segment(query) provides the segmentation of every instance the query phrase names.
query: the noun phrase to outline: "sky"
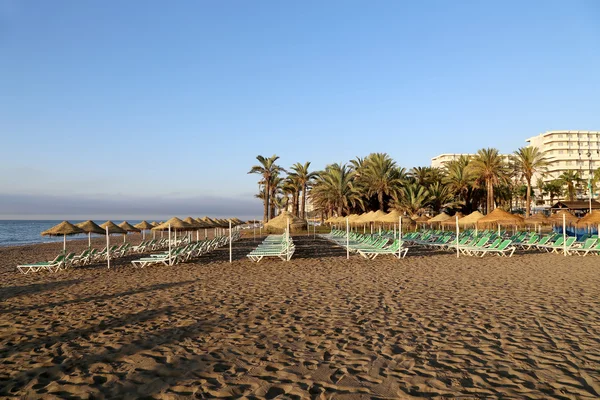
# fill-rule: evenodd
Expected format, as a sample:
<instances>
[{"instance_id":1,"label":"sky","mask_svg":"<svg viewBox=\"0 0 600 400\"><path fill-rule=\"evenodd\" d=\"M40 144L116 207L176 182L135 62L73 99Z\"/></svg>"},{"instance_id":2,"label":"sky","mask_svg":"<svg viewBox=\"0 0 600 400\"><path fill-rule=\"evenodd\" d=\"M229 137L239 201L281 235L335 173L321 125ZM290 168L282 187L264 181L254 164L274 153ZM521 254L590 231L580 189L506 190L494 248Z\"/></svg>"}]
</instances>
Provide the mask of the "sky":
<instances>
[{"instance_id":1,"label":"sky","mask_svg":"<svg viewBox=\"0 0 600 400\"><path fill-rule=\"evenodd\" d=\"M508 154L525 145L527 138L549 130L600 130L600 1L366 1L344 0L316 1L154 1L0 0L0 219L122 218L159 219L175 215L261 217L262 205L256 198L258 176L247 174L259 155L278 155L282 167L309 160L314 170L375 152L387 152L404 168L429 165L431 158L441 153L468 153L490 146Z\"/></svg>"}]
</instances>

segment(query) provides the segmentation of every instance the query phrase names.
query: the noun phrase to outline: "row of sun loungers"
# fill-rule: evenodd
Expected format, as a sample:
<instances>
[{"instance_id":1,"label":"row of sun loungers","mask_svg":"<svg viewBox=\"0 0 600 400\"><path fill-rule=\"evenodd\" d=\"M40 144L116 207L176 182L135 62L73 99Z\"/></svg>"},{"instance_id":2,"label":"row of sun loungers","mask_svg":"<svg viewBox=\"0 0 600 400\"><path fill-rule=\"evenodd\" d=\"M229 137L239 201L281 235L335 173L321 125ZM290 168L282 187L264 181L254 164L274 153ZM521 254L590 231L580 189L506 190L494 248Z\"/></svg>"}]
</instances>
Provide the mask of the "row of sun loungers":
<instances>
[{"instance_id":1,"label":"row of sun loungers","mask_svg":"<svg viewBox=\"0 0 600 400\"><path fill-rule=\"evenodd\" d=\"M392 255L399 258L404 258L408 251L408 247L404 246L404 242L397 239L392 239L384 235L371 234L350 233L348 237L346 231L333 229L329 234L319 235L322 237L342 247L346 248L350 251L358 254L367 259L374 259L379 255L383 254ZM389 243L391 239L392 243Z\"/></svg>"},{"instance_id":2,"label":"row of sun loungers","mask_svg":"<svg viewBox=\"0 0 600 400\"><path fill-rule=\"evenodd\" d=\"M189 261L197 258L218 248L229 244L229 236L222 236L213 239L194 242L177 247L168 252L156 253L149 256L134 260L130 263L135 267L143 268L147 266L160 264L167 265L173 265ZM232 241L237 241L240 237L240 231L232 232Z\"/></svg>"},{"instance_id":3,"label":"row of sun loungers","mask_svg":"<svg viewBox=\"0 0 600 400\"><path fill-rule=\"evenodd\" d=\"M521 232L507 238L492 231L479 232L476 236L473 231L464 231L459 237L457 246L456 236L453 232L430 231L425 231L407 234L404 239L412 244L428 248L437 248L456 251L457 247L462 254L466 255L483 257L487 254L493 254L511 257L517 249L526 251L531 250L543 251L551 253L565 253L569 255L574 254L584 256L588 254L600 254L600 242L597 237L583 237L579 241L574 237L564 238L562 234L553 233L541 236L536 233Z\"/></svg>"},{"instance_id":4,"label":"row of sun loungers","mask_svg":"<svg viewBox=\"0 0 600 400\"><path fill-rule=\"evenodd\" d=\"M250 252L247 256L252 262L259 262L266 257L276 257L288 262L292 257L295 251L295 246L292 237L286 234L281 235L270 235L265 238L261 244L259 244L257 248Z\"/></svg>"},{"instance_id":5,"label":"row of sun loungers","mask_svg":"<svg viewBox=\"0 0 600 400\"><path fill-rule=\"evenodd\" d=\"M25 275L31 272L49 271L54 273L71 267L75 267L87 265L97 262L106 261L110 255L110 259L117 259L133 253L142 253L152 251L160 250L168 247L168 239L155 239L144 241L136 246L126 243L119 245L113 245L106 249L99 250L94 248L90 248L85 250L80 254L62 252L58 255L53 260L49 261L18 265L17 270ZM186 238L180 240L181 243L185 243ZM238 238L240 233L237 233Z\"/></svg>"}]
</instances>

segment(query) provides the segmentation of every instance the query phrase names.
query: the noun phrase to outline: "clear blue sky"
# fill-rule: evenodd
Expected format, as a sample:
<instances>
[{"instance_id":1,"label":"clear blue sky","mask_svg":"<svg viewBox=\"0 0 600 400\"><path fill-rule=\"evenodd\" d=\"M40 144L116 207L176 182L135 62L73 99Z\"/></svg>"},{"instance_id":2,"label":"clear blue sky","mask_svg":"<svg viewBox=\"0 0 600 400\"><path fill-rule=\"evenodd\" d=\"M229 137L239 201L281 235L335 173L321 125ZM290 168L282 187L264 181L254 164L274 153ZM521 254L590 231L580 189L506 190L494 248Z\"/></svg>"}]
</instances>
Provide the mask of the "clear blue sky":
<instances>
[{"instance_id":1,"label":"clear blue sky","mask_svg":"<svg viewBox=\"0 0 600 400\"><path fill-rule=\"evenodd\" d=\"M95 214L110 217L158 217L184 213L221 215L261 216L261 204L253 198L258 177L246 174L258 155L278 154L285 168L296 162L312 161L315 168L376 152L388 152L404 167L428 165L432 156L446 152L473 152L482 147L495 147L509 153L526 144L524 139L545 131L561 129L600 130L600 1L296 1L36 1L0 0L0 217L36 217L67 218Z\"/></svg>"}]
</instances>

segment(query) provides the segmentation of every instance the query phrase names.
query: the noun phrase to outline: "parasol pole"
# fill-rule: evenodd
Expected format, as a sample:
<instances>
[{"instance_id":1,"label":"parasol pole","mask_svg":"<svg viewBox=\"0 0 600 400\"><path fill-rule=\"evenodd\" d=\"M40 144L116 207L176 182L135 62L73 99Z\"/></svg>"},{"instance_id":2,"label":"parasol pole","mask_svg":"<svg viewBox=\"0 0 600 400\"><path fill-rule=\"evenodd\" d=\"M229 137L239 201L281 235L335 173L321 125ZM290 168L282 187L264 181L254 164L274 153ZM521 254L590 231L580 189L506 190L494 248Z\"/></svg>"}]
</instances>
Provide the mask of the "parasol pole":
<instances>
[{"instance_id":1,"label":"parasol pole","mask_svg":"<svg viewBox=\"0 0 600 400\"><path fill-rule=\"evenodd\" d=\"M63 237L63 252L67 253L66 252L66 234L64 234Z\"/></svg>"},{"instance_id":2,"label":"parasol pole","mask_svg":"<svg viewBox=\"0 0 600 400\"><path fill-rule=\"evenodd\" d=\"M106 249L107 257L107 264L109 270L110 268L110 246L109 235L108 226L106 226L106 239L107 245Z\"/></svg>"},{"instance_id":3,"label":"parasol pole","mask_svg":"<svg viewBox=\"0 0 600 400\"><path fill-rule=\"evenodd\" d=\"M231 220L229 220L229 262L232 263L232 243L231 224Z\"/></svg>"},{"instance_id":4,"label":"parasol pole","mask_svg":"<svg viewBox=\"0 0 600 400\"><path fill-rule=\"evenodd\" d=\"M458 215L456 215L456 242L457 254L457 258L459 258L459 230Z\"/></svg>"},{"instance_id":5,"label":"parasol pole","mask_svg":"<svg viewBox=\"0 0 600 400\"><path fill-rule=\"evenodd\" d=\"M566 244L566 214L563 214L563 251L565 257L567 255Z\"/></svg>"},{"instance_id":6,"label":"parasol pole","mask_svg":"<svg viewBox=\"0 0 600 400\"><path fill-rule=\"evenodd\" d=\"M171 265L171 225L169 222L168 229L168 234L169 238L168 245L169 265Z\"/></svg>"},{"instance_id":7,"label":"parasol pole","mask_svg":"<svg viewBox=\"0 0 600 400\"><path fill-rule=\"evenodd\" d=\"M399 225L398 234L398 257L399 259L401 254L402 234L402 224L401 220L402 218L403 217L399 216L399 222L398 227Z\"/></svg>"},{"instance_id":8,"label":"parasol pole","mask_svg":"<svg viewBox=\"0 0 600 400\"><path fill-rule=\"evenodd\" d=\"M349 222L347 217L346 220L346 241L347 255L347 259L349 259Z\"/></svg>"},{"instance_id":9,"label":"parasol pole","mask_svg":"<svg viewBox=\"0 0 600 400\"><path fill-rule=\"evenodd\" d=\"M255 233L256 227L256 223L253 223L253 242L257 241L256 240Z\"/></svg>"},{"instance_id":10,"label":"parasol pole","mask_svg":"<svg viewBox=\"0 0 600 400\"><path fill-rule=\"evenodd\" d=\"M88 247L91 247L91 232L88 232Z\"/></svg>"}]
</instances>

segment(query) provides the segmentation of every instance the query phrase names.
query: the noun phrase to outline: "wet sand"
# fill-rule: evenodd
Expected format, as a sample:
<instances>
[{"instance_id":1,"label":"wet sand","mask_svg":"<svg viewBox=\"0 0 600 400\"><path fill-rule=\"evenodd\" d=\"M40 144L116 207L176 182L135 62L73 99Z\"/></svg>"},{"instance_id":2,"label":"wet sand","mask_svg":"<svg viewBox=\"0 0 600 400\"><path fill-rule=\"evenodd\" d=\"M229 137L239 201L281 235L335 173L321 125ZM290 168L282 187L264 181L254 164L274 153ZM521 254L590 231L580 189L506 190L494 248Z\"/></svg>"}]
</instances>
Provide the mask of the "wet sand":
<instances>
[{"instance_id":1,"label":"wet sand","mask_svg":"<svg viewBox=\"0 0 600 400\"><path fill-rule=\"evenodd\" d=\"M297 237L297 251L291 262L268 260L255 264L244 258L254 245L251 239L234 244L234 262L229 264L225 248L189 264L134 269L125 260L109 271L101 264L56 273L17 274L16 263L52 259L62 244L0 248L0 397L53 398L181 398L198 397L386 399L434 398L595 399L600 397L600 258L529 253L507 258L489 257L479 259L426 250L411 251L404 260L381 256L372 262L355 255L346 261L344 249L332 247L328 242ZM87 242L68 244L74 248L87 246Z\"/></svg>"}]
</instances>

